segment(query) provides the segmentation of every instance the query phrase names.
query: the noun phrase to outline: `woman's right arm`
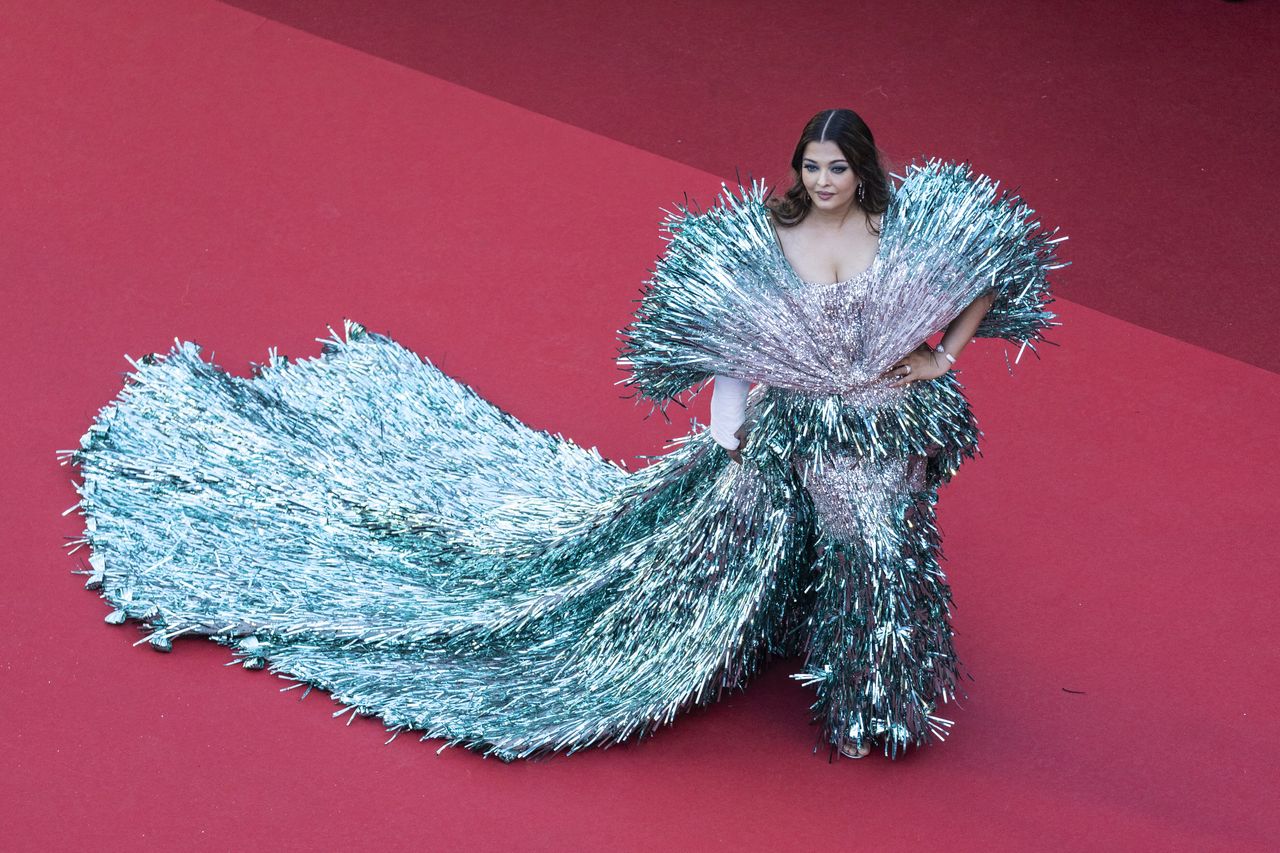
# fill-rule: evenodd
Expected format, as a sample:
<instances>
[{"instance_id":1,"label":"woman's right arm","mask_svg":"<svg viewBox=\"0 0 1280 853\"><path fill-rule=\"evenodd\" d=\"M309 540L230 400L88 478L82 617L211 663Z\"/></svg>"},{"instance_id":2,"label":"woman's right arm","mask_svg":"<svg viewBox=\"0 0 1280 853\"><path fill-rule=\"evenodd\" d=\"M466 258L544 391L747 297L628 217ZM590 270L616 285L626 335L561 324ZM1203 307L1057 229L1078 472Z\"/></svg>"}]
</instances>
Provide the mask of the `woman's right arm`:
<instances>
[{"instance_id":1,"label":"woman's right arm","mask_svg":"<svg viewBox=\"0 0 1280 853\"><path fill-rule=\"evenodd\" d=\"M740 462L739 446L741 442L736 434L745 421L746 398L750 387L749 382L731 376L716 374L714 378L711 405L711 421L709 429L714 440L727 451L734 461Z\"/></svg>"}]
</instances>

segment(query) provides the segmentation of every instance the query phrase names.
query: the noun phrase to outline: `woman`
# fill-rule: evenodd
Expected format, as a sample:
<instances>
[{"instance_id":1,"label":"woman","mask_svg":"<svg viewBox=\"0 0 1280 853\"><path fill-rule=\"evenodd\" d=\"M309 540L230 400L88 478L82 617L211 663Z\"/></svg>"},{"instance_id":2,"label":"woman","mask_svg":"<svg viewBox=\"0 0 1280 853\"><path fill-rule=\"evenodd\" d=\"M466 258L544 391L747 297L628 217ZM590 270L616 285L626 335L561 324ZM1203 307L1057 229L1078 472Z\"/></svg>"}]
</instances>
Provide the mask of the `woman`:
<instances>
[{"instance_id":1,"label":"woman","mask_svg":"<svg viewBox=\"0 0 1280 853\"><path fill-rule=\"evenodd\" d=\"M1053 267L1049 241L1028 222L1029 210L960 167L932 164L912 171L895 192L876 163L870 134L852 112L831 110L812 121L797 152L804 179L770 214L759 186L698 216L681 211L666 222L672 238L627 332L622 362L637 393L661 405L716 376L714 430L694 431L671 452L632 474L556 436L530 429L394 342L350 322L317 359L293 363L273 357L252 380L234 379L200 359L192 343L138 362L121 397L104 409L69 460L80 466L91 586L115 605L108 622L142 621L152 647L164 652L180 633L203 634L232 647L247 668L263 667L325 689L355 713L508 759L611 743L650 733L679 713L740 685L770 656L807 653L801 680L817 688L821 741L857 757L878 737L889 755L942 734L950 723L931 713L956 690L945 581L936 563L932 508L937 488L976 447L977 431L957 384L921 341L949 322L946 347L957 354L974 332L1030 342L1048 325L1045 272ZM745 446L728 440L741 421Z\"/></svg>"},{"instance_id":2,"label":"woman","mask_svg":"<svg viewBox=\"0 0 1280 853\"><path fill-rule=\"evenodd\" d=\"M798 678L816 687L821 738L853 758L866 754L870 741L881 739L888 754L944 736L951 723L932 712L956 693L959 672L948 619L950 593L939 565L934 512L937 490L977 448L978 430L950 367L972 336L986 334L1030 346L1050 324L1047 272L1056 268L1050 235L1037 232L1028 207L962 167L933 162L910 168L901 186L892 188L882 170L870 130L851 110L828 110L809 120L792 156L797 182L783 198L767 205L758 185L743 199L728 197L705 215L678 217L668 225L673 237L633 325L626 361L640 394L661 404L691 385L714 375L711 435L743 467L763 476L801 522L811 560L799 570L806 597L788 608L802 620L781 647L796 641L807 657ZM925 340L945 328L938 348ZM748 399L748 384L761 383Z\"/></svg>"},{"instance_id":3,"label":"woman","mask_svg":"<svg viewBox=\"0 0 1280 853\"><path fill-rule=\"evenodd\" d=\"M881 217L890 202L890 188L870 131L858 115L850 110L828 110L814 116L805 128L793 154L792 167L798 179L785 195L770 205L780 249L798 278L813 290L812 297L821 301L824 288L854 289L870 273L878 257ZM972 301L949 326L936 348L924 341L878 377L894 388L905 388L912 383L935 380L947 373L974 334L993 302L990 290ZM742 464L740 445L746 438L744 423L748 382L725 375L716 375L712 403L711 434L735 462ZM862 536L858 522L867 518L867 507L851 512L853 503L865 500L859 491L821 474L809 491L818 502L820 525L831 534ZM891 487L904 494L919 490L927 457L911 456L899 474L895 467ZM867 730L865 725L850 731L844 730L841 754L855 758L865 757L871 747L858 734ZM865 469L869 461L854 453L838 461L844 477ZM859 599L857 590L842 590L841 607ZM847 673L850 685L866 678L865 661L862 669ZM806 473L803 459L797 459L803 477ZM937 610L936 618L945 618L945 608ZM952 667L948 651L945 666ZM889 519L877 516L875 524Z\"/></svg>"}]
</instances>

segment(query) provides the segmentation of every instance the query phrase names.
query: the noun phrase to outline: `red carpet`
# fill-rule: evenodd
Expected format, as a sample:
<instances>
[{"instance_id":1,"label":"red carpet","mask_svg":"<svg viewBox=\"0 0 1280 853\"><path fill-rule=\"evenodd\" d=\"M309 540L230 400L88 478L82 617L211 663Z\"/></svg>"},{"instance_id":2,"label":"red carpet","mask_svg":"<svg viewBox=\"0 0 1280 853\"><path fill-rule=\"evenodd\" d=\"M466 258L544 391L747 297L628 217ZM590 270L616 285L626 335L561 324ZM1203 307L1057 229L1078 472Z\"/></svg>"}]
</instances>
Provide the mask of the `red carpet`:
<instances>
[{"instance_id":1,"label":"red carpet","mask_svg":"<svg viewBox=\"0 0 1280 853\"><path fill-rule=\"evenodd\" d=\"M884 3L808 0L805 5L667 0L615 7L592 0L561 0L553 6L484 0L452 4L331 0L228 0L239 7L730 179L736 170L781 180L798 129L819 107L852 106L868 119L882 148L899 164L923 154L964 159L1028 193L1072 237L1076 274L1061 282L1061 294L1082 304L1276 372L1273 318L1280 315L1280 291L1269 272L1280 266L1280 243L1272 234L1275 189L1280 183L1274 140L1280 132L1280 102L1274 82L1280 31L1280 3L1207 0L1041 3L995 0L979 3L912 0Z\"/></svg>"},{"instance_id":2,"label":"red carpet","mask_svg":"<svg viewBox=\"0 0 1280 853\"><path fill-rule=\"evenodd\" d=\"M963 373L987 436L986 451L944 494L942 508L961 657L975 676L952 738L900 761L828 762L810 751L806 690L786 678L797 663L781 660L750 688L640 744L511 766L403 736L389 746L377 721L336 722L323 694L299 704L278 678L220 666L230 654L207 641L180 641L169 656L130 646L140 633L102 624L106 610L57 547L80 523L57 515L76 499L53 451L73 446L97 409L118 391L124 355L166 349L174 336L197 340L238 373L273 345L292 355L314 355L325 326L348 316L393 335L524 420L622 459L655 452L688 424L668 425L617 397L613 339L657 250L658 209L685 193L709 201L720 181L708 172L217 3L63 3L7 12L0 63L8 109L0 160L0 259L10 326L1 342L6 368L6 580L0 821L10 850L315 848L468 850L943 849L1264 850L1280 828L1273 797L1280 739L1265 716L1275 704L1280 629L1273 614L1274 425L1280 414L1280 377L1066 300L1055 346L1006 375L998 345L967 349ZM1054 185L1055 166L1036 151L1017 153L1018 178L1031 201L1072 233L1065 284L1110 277L1109 259L1124 260L1127 289L1161 294L1165 275L1135 262L1140 236L1098 224L1096 194ZM1171 263L1202 264L1199 241L1169 245Z\"/></svg>"}]
</instances>

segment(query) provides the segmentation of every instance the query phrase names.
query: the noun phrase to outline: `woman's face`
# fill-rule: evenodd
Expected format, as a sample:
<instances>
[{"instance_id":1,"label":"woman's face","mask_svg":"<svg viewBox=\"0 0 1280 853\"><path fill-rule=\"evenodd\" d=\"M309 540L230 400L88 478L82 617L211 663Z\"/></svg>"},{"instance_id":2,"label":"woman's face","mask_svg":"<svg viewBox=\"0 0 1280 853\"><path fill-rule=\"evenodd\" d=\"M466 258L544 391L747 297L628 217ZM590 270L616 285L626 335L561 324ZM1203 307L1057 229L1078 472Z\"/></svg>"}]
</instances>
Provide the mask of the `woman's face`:
<instances>
[{"instance_id":1,"label":"woman's face","mask_svg":"<svg viewBox=\"0 0 1280 853\"><path fill-rule=\"evenodd\" d=\"M850 165L837 145L830 141L809 142L804 149L801 167L803 184L815 208L833 212L845 209L853 204L858 182Z\"/></svg>"}]
</instances>

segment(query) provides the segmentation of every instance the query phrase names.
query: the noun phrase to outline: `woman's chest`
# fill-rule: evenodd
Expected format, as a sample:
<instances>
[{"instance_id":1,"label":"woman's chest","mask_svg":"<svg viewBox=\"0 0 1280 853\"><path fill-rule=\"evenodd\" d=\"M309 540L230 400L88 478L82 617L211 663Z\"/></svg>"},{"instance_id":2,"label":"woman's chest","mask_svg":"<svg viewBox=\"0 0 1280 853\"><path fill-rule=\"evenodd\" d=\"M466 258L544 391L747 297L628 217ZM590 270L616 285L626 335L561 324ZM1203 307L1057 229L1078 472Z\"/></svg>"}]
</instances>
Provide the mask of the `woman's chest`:
<instances>
[{"instance_id":1,"label":"woman's chest","mask_svg":"<svg viewBox=\"0 0 1280 853\"><path fill-rule=\"evenodd\" d=\"M867 270L875 261L879 245L878 238L864 228L829 231L806 230L803 224L781 231L778 236L781 247L795 274L806 283L837 283L847 281Z\"/></svg>"}]
</instances>

